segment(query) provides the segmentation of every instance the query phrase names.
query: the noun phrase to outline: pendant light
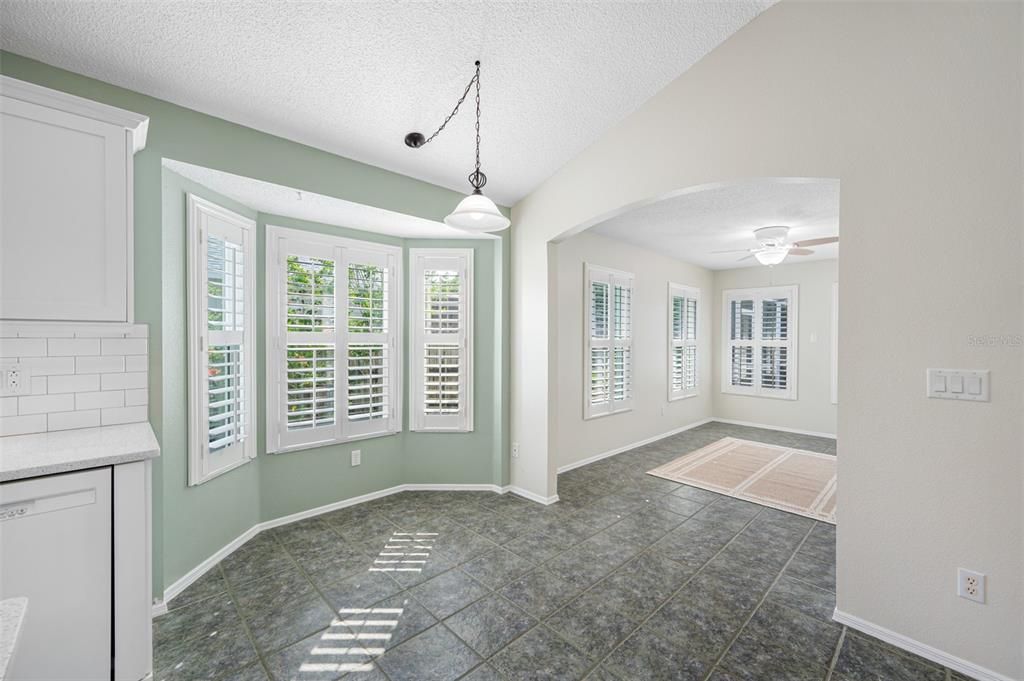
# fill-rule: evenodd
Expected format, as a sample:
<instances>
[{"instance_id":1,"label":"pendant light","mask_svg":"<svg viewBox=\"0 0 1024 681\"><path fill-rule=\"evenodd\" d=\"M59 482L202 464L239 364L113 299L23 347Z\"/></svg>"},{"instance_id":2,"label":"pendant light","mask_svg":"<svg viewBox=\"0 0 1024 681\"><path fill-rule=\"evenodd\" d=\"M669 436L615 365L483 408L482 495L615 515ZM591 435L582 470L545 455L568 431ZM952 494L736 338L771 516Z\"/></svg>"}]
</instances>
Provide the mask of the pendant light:
<instances>
[{"instance_id":1,"label":"pendant light","mask_svg":"<svg viewBox=\"0 0 1024 681\"><path fill-rule=\"evenodd\" d=\"M480 95L480 61L475 61L476 71L454 109L435 132L429 138L418 132L412 132L406 135L405 144L412 148L420 148L434 139L457 113L475 83L476 89L476 146L475 169L467 178L473 189L444 220L446 224L454 228L472 232L496 232L507 228L511 221L500 212L494 202L482 194L482 188L487 182L486 175L481 171L480 150L480 118L481 114Z\"/></svg>"}]
</instances>

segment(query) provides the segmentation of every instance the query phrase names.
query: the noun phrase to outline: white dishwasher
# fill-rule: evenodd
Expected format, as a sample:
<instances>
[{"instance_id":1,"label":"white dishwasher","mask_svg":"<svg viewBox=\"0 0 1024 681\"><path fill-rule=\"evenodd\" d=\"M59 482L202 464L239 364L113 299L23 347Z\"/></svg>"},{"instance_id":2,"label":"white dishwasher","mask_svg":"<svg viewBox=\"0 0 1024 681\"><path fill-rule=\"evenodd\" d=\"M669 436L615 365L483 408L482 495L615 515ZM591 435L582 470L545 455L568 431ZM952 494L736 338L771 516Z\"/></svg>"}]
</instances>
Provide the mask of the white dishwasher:
<instances>
[{"instance_id":1,"label":"white dishwasher","mask_svg":"<svg viewBox=\"0 0 1024 681\"><path fill-rule=\"evenodd\" d=\"M18 640L16 655L3 681L110 681L112 657L112 486L113 473L110 467L0 483L0 598L28 597L27 615Z\"/></svg>"}]
</instances>

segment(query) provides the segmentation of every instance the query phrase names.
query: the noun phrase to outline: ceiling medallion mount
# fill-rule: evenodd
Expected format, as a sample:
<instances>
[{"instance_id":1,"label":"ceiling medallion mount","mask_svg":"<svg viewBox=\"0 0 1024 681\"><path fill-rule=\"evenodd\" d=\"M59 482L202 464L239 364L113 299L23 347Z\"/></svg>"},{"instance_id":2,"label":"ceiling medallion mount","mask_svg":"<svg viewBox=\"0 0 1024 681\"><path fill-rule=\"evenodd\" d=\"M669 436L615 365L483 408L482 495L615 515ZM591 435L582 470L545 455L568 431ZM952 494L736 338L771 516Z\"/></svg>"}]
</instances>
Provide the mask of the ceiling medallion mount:
<instances>
[{"instance_id":1,"label":"ceiling medallion mount","mask_svg":"<svg viewBox=\"0 0 1024 681\"><path fill-rule=\"evenodd\" d=\"M420 148L426 141L426 139L422 133L416 132L409 132L404 139L405 144L411 148Z\"/></svg>"},{"instance_id":2,"label":"ceiling medallion mount","mask_svg":"<svg viewBox=\"0 0 1024 681\"><path fill-rule=\"evenodd\" d=\"M457 113L474 85L476 89L476 114L475 169L467 178L474 190L460 202L453 212L444 219L445 223L452 227L473 232L491 232L500 231L508 227L510 222L490 199L483 195L482 188L487 183L487 176L481 171L480 148L480 120L481 116L480 83L480 61L476 61L474 74L452 111L433 134L427 137L418 132L409 132L403 140L408 147L416 149L424 146L435 139Z\"/></svg>"}]
</instances>

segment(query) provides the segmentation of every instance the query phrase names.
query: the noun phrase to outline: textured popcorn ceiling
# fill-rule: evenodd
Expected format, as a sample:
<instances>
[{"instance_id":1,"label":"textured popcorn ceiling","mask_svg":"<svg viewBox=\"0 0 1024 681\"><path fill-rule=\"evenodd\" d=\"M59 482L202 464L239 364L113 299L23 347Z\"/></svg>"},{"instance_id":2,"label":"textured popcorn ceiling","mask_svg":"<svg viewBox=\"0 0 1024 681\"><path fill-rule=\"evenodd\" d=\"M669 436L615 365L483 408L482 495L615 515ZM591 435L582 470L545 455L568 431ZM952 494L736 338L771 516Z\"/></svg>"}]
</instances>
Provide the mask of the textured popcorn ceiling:
<instances>
[{"instance_id":1,"label":"textured popcorn ceiling","mask_svg":"<svg viewBox=\"0 0 1024 681\"><path fill-rule=\"evenodd\" d=\"M472 73L474 59L483 60L483 169L491 179L485 191L500 203L511 206L586 146L771 4L774 0L626 2L599 1L445 2L375 1L371 2L245 1L3 0L0 4L0 48L381 167L463 191L473 162L473 120L471 104L433 144L411 151L401 141L411 129L429 134L450 110Z\"/></svg>"},{"instance_id":2,"label":"textured popcorn ceiling","mask_svg":"<svg viewBox=\"0 0 1024 681\"><path fill-rule=\"evenodd\" d=\"M831 179L760 179L713 187L684 193L636 208L591 227L595 233L620 240L713 270L761 266L755 259L738 262L746 253L719 254L713 251L754 248L758 245L752 230L765 226L782 225L791 227L787 238L790 242L839 235L839 181ZM838 258L839 243L812 247L813 255L786 257L786 264Z\"/></svg>"}]
</instances>

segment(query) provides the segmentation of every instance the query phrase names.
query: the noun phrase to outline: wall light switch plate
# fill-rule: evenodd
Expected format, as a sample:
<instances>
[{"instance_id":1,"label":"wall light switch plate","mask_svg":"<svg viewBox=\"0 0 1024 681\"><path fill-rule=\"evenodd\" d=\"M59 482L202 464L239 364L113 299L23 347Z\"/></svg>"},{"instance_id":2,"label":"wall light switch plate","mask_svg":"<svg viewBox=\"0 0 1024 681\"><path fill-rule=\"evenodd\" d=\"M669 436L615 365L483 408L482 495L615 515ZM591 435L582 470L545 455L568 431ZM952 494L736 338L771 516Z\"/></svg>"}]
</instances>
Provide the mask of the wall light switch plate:
<instances>
[{"instance_id":1,"label":"wall light switch plate","mask_svg":"<svg viewBox=\"0 0 1024 681\"><path fill-rule=\"evenodd\" d=\"M4 396L27 395L31 393L31 373L25 365L15 362L11 362L0 365L0 396Z\"/></svg>"},{"instance_id":2,"label":"wall light switch plate","mask_svg":"<svg viewBox=\"0 0 1024 681\"><path fill-rule=\"evenodd\" d=\"M361 450L351 450L351 466L359 466L361 463Z\"/></svg>"},{"instance_id":3,"label":"wall light switch plate","mask_svg":"<svg viewBox=\"0 0 1024 681\"><path fill-rule=\"evenodd\" d=\"M937 369L928 368L927 373L927 398L989 402L989 387L990 379L988 370L971 370Z\"/></svg>"}]
</instances>

